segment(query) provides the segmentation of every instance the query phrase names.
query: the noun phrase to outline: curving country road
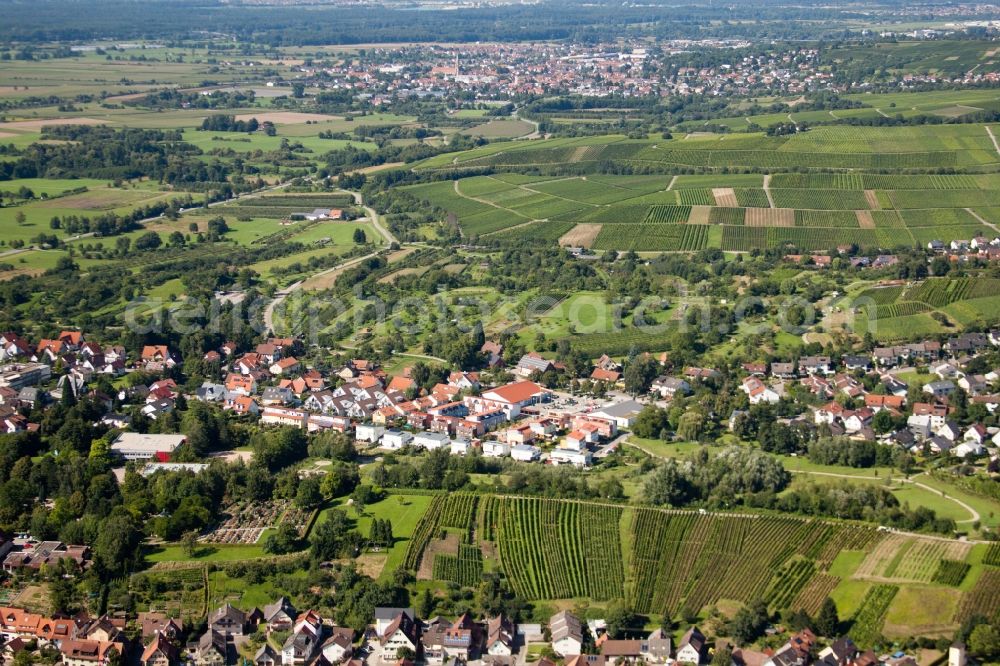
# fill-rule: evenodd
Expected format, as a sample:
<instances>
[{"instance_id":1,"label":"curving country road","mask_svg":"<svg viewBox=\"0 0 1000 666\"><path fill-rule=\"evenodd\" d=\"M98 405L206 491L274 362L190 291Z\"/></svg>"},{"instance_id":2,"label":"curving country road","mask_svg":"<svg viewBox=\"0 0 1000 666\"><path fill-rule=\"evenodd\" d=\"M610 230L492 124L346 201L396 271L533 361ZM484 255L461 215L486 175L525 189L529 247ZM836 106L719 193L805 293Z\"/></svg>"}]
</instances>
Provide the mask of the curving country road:
<instances>
[{"instance_id":1,"label":"curving country road","mask_svg":"<svg viewBox=\"0 0 1000 666\"><path fill-rule=\"evenodd\" d=\"M941 490L909 478L902 477L895 479L903 483L910 483L924 490L938 495L959 505L970 514L971 518L956 521L956 523L971 523L981 520L981 514L971 506L961 500L944 494ZM863 478L867 479L875 477L861 477L857 475L806 470L788 470L792 473L806 474L829 477L853 479ZM919 477L927 474L922 473Z\"/></svg>"},{"instance_id":2,"label":"curving country road","mask_svg":"<svg viewBox=\"0 0 1000 666\"><path fill-rule=\"evenodd\" d=\"M354 199L356 205L362 207L366 214L367 218L381 235L385 238L387 244L399 243L398 239L393 235L391 231L382 225L380 217L374 209L364 204L362 196L360 192L351 191L347 191Z\"/></svg>"},{"instance_id":3,"label":"curving country road","mask_svg":"<svg viewBox=\"0 0 1000 666\"><path fill-rule=\"evenodd\" d=\"M353 257L324 270L318 272L305 279L300 280L277 292L265 308L263 315L264 328L271 333L275 333L274 320L274 314L277 307L291 294L300 289L307 280L319 277L345 269L377 255L382 250L378 250L362 256ZM362 207L365 211L368 219L376 230L383 236L387 245L400 243L388 228L384 227L377 212L372 208L364 204L362 196L359 192L350 191L356 205Z\"/></svg>"}]
</instances>

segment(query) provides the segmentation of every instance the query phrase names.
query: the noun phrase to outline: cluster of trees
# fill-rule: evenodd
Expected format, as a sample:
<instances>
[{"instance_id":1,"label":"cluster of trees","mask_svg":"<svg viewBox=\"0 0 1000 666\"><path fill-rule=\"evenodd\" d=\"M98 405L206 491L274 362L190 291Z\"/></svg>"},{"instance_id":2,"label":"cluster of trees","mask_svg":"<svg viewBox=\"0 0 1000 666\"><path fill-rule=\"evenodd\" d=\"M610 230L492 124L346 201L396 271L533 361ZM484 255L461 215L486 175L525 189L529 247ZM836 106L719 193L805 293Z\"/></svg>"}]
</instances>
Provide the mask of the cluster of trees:
<instances>
[{"instance_id":1,"label":"cluster of trees","mask_svg":"<svg viewBox=\"0 0 1000 666\"><path fill-rule=\"evenodd\" d=\"M95 405L82 403L72 406L54 404L49 411L60 412L62 418L45 414L41 429L54 428L48 437L51 446L60 450L60 456L47 455L39 433L20 433L0 436L0 526L5 532L29 531L40 539L58 539L68 543L88 544L92 547L94 563L93 575L100 578L112 577L126 570L135 559L143 536L140 523L132 513L126 509L107 456L102 454L108 445L90 425Z\"/></svg>"},{"instance_id":2,"label":"cluster of trees","mask_svg":"<svg viewBox=\"0 0 1000 666\"><path fill-rule=\"evenodd\" d=\"M52 217L49 224L51 229L64 231L70 235L93 233L99 236L113 236L142 228L139 221L178 211L182 208L190 208L194 202L190 195L165 201L160 201L140 206L125 214L111 213L104 213L93 218L76 214Z\"/></svg>"},{"instance_id":3,"label":"cluster of trees","mask_svg":"<svg viewBox=\"0 0 1000 666\"><path fill-rule=\"evenodd\" d=\"M170 89L151 93L133 100L126 100L126 105L156 109L175 108L218 109L238 108L252 106L255 101L255 94L253 90L236 91L216 90L207 95L203 95L199 92L187 92L176 89Z\"/></svg>"},{"instance_id":4,"label":"cluster of trees","mask_svg":"<svg viewBox=\"0 0 1000 666\"><path fill-rule=\"evenodd\" d=\"M451 456L447 450L437 449L415 460L406 455L390 454L372 467L369 477L376 486L388 488L411 488L457 490L478 490L490 492L576 499L624 499L622 484L616 479L591 480L582 471L536 465L526 466L507 459L484 458L480 455ZM476 485L470 479L470 474L491 475L491 479Z\"/></svg>"},{"instance_id":5,"label":"cluster of trees","mask_svg":"<svg viewBox=\"0 0 1000 666\"><path fill-rule=\"evenodd\" d=\"M370 13L362 8L320 8L292 6L282 10L279 21L271 7L257 6L236 9L226 5L205 5L187 0L176 3L158 0L143 11L128 2L108 2L93 6L86 14L68 18L75 6L71 0L47 0L34 7L16 5L0 33L10 43L26 43L14 56L30 58L51 55L31 48L34 43L87 41L97 39L136 39L155 35L157 39L190 38L210 26L221 34L232 35L239 43L270 46L413 42L496 42L564 40L599 45L623 36L667 39L746 38L761 42L792 39L807 40L841 37L856 25L846 21L841 6L799 8L775 4L741 5L730 11L723 22L716 7L686 3L680 13L672 7L622 7L609 2L574 5L572 12L559 11L546 3L542 5L463 8L459 11L429 10L416 15L403 9L382 8L374 25ZM149 17L156 16L156 31L150 34Z\"/></svg>"},{"instance_id":6,"label":"cluster of trees","mask_svg":"<svg viewBox=\"0 0 1000 666\"><path fill-rule=\"evenodd\" d=\"M712 506L740 505L756 494L781 492L790 482L790 475L778 460L762 451L740 446L731 446L723 449L715 455L710 455L706 449L699 450L689 459L681 462L671 459L660 464L648 476L643 488L643 494L646 501L657 506L683 507L696 503L703 503Z\"/></svg>"},{"instance_id":7,"label":"cluster of trees","mask_svg":"<svg viewBox=\"0 0 1000 666\"><path fill-rule=\"evenodd\" d=\"M826 465L838 465L859 468L867 468L875 466L893 466L901 468L913 466L913 459L906 451L898 447L880 445L873 442L852 439L844 437L821 437L808 445L808 456L811 462Z\"/></svg>"},{"instance_id":8,"label":"cluster of trees","mask_svg":"<svg viewBox=\"0 0 1000 666\"><path fill-rule=\"evenodd\" d=\"M970 653L986 663L994 661L1000 656L1000 613L996 613L992 619L981 614L977 614L967 620L960 628L956 640L960 641L965 643Z\"/></svg>"},{"instance_id":9,"label":"cluster of trees","mask_svg":"<svg viewBox=\"0 0 1000 666\"><path fill-rule=\"evenodd\" d=\"M200 129L204 131L233 132L237 132L250 133L255 132L260 128L260 124L255 117L248 120L236 120L235 116L227 114L214 114L206 117L203 121Z\"/></svg>"},{"instance_id":10,"label":"cluster of trees","mask_svg":"<svg viewBox=\"0 0 1000 666\"><path fill-rule=\"evenodd\" d=\"M145 177L177 185L184 183L223 183L233 172L233 166L216 161L210 163L197 159L200 149L182 141L182 132L175 130L154 130L130 128L116 130L105 126L64 125L43 127L43 137L65 141L58 143L34 143L25 148L15 161L0 162L0 181L18 178L58 178L81 177L117 179L129 179Z\"/></svg>"},{"instance_id":11,"label":"cluster of trees","mask_svg":"<svg viewBox=\"0 0 1000 666\"><path fill-rule=\"evenodd\" d=\"M848 482L813 484L792 488L779 496L774 493L766 493L746 498L746 505L805 515L825 516L866 521L910 531L954 534L956 527L954 520L940 517L931 509L921 506L912 509L908 504L902 505L888 488L871 484L852 484Z\"/></svg>"},{"instance_id":12,"label":"cluster of trees","mask_svg":"<svg viewBox=\"0 0 1000 666\"><path fill-rule=\"evenodd\" d=\"M0 283L0 322L3 330L23 326L25 321L62 321L86 328L110 326L117 331L121 323L121 309L107 306L123 302L128 303L136 296L171 279L180 279L187 289L188 296L201 302L207 314L214 291L229 288L238 283L245 288L252 286L254 275L247 267L259 261L278 258L304 250L302 243L285 241L247 247L234 245L227 253L225 262L220 262L215 254L179 253L171 252L154 262L148 262L140 273L134 273L121 263L87 269L89 279L81 281L78 264L70 257L60 258L59 264L41 277L20 276ZM209 320L207 316L199 318L200 324L245 322L250 312L224 305L222 318ZM104 248L98 250L106 256L126 256L134 244L119 236L114 249ZM163 244L163 238L148 236L136 249L152 250ZM40 302L32 297L41 290L53 296ZM211 231L205 241L217 237ZM174 235L171 246L175 245L178 238ZM30 303L31 313L26 312Z\"/></svg>"},{"instance_id":13,"label":"cluster of trees","mask_svg":"<svg viewBox=\"0 0 1000 666\"><path fill-rule=\"evenodd\" d=\"M369 534L369 543L381 547L391 547L394 542L392 525L390 519L384 519L374 518L371 523Z\"/></svg>"}]
</instances>

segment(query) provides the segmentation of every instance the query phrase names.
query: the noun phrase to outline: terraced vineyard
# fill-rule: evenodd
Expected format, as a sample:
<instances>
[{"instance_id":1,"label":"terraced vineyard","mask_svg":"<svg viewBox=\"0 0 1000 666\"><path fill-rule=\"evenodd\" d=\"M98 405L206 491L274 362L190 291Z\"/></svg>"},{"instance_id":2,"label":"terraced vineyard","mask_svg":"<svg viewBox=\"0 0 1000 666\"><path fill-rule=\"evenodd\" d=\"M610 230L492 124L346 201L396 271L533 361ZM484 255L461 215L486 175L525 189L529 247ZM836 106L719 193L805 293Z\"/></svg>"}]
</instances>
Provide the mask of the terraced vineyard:
<instances>
[{"instance_id":1,"label":"terraced vineyard","mask_svg":"<svg viewBox=\"0 0 1000 666\"><path fill-rule=\"evenodd\" d=\"M654 224L668 224L685 222L688 218L691 210L690 206L680 206L659 205L651 207L647 216L644 222Z\"/></svg>"},{"instance_id":2,"label":"terraced vineyard","mask_svg":"<svg viewBox=\"0 0 1000 666\"><path fill-rule=\"evenodd\" d=\"M496 536L502 566L516 592L528 599L588 597L598 600L606 600L622 596L623 574L620 539L617 527L621 512L621 508L551 500L516 498L501 498ZM611 523L595 529L595 523ZM599 576L589 575L594 571L601 571Z\"/></svg>"},{"instance_id":3,"label":"terraced vineyard","mask_svg":"<svg viewBox=\"0 0 1000 666\"><path fill-rule=\"evenodd\" d=\"M867 647L878 642L890 608L897 618L896 592L902 588L901 605L918 589L951 596L949 615L936 618L936 626L953 627L975 609L1000 610L1000 568L987 564L1000 559L992 550L965 542L900 533L887 533L868 525L785 516L705 513L553 499L457 493L436 496L416 528L403 566L422 569L428 577L469 587L477 585L487 562L500 569L517 595L529 600L589 599L600 602L622 599L635 611L649 616L697 614L723 600L745 603L762 598L774 612L802 609L814 615L827 597L837 597L843 585L861 601L852 614L854 640ZM963 589L973 576L976 584ZM898 619L889 630L898 631Z\"/></svg>"},{"instance_id":4,"label":"terraced vineyard","mask_svg":"<svg viewBox=\"0 0 1000 666\"><path fill-rule=\"evenodd\" d=\"M942 559L936 572L933 577L933 582L951 586L959 586L971 568L967 562L944 559Z\"/></svg>"},{"instance_id":5,"label":"terraced vineyard","mask_svg":"<svg viewBox=\"0 0 1000 666\"><path fill-rule=\"evenodd\" d=\"M813 576L815 572L815 564L809 560L796 560L784 566L778 574L776 580L765 596L772 608L777 609L792 608L795 600Z\"/></svg>"},{"instance_id":6,"label":"terraced vineyard","mask_svg":"<svg viewBox=\"0 0 1000 666\"><path fill-rule=\"evenodd\" d=\"M852 302L858 314L857 329L873 331L877 339L887 341L903 340L915 331L925 334L947 331L939 322L942 315L963 325L978 323L987 326L994 325L998 319L997 295L1000 291L1000 280L988 278L943 278L931 277L908 287L896 286L866 289Z\"/></svg>"},{"instance_id":7,"label":"terraced vineyard","mask_svg":"<svg viewBox=\"0 0 1000 666\"><path fill-rule=\"evenodd\" d=\"M994 617L996 613L1000 611L1000 569L988 566L983 572L973 589L963 595L958 612L958 619L964 621L976 614L988 617Z\"/></svg>"},{"instance_id":8,"label":"terraced vineyard","mask_svg":"<svg viewBox=\"0 0 1000 666\"><path fill-rule=\"evenodd\" d=\"M905 293L905 299L922 302L932 307L942 307L961 300L968 300L993 296L1000 293L1000 279L983 279L961 278L957 279L937 278L929 278Z\"/></svg>"},{"instance_id":9,"label":"terraced vineyard","mask_svg":"<svg viewBox=\"0 0 1000 666\"><path fill-rule=\"evenodd\" d=\"M424 550L434 535L439 526L442 512L446 504L444 496L435 496L427 510L418 522L408 544L403 563L403 568L415 570L419 567Z\"/></svg>"},{"instance_id":10,"label":"terraced vineyard","mask_svg":"<svg viewBox=\"0 0 1000 666\"><path fill-rule=\"evenodd\" d=\"M885 249L997 235L994 225L1000 221L1000 177L991 173L907 174L908 169L975 169L1000 163L1000 158L984 128L975 124L889 128L826 126L783 138L756 134L698 135L670 140L633 140L618 136L565 138L503 146L491 145L449 157L439 156L417 165L417 171L491 167L505 172L458 179L458 190L448 180L404 187L409 193L457 217L466 235L492 234L534 220L581 224L675 224L690 221L723 227L703 239L666 231L651 239L649 230L639 225L604 234L595 249L662 251L690 251L708 247L740 252L786 246L804 251L826 250L848 244ZM522 226L499 237L506 240L555 241L557 227ZM762 227L795 227L795 231L735 232L728 227L744 226L748 214L767 209L774 215L754 216L750 224ZM662 170L665 175L619 176L591 172L608 165L645 170ZM538 176L506 172L549 167L558 173L562 165L572 165L573 175ZM772 171L767 192L762 175L726 173L741 168ZM695 168L705 173L669 178L668 173ZM692 217L690 206L706 207ZM795 218L791 221L776 211L786 211ZM787 173L791 168L808 173Z\"/></svg>"},{"instance_id":11,"label":"terraced vineyard","mask_svg":"<svg viewBox=\"0 0 1000 666\"><path fill-rule=\"evenodd\" d=\"M642 612L662 613L695 612L721 598L747 602L772 590L766 597L773 603L790 603L808 583L818 564L828 562L827 545L837 551L849 540L859 547L868 547L877 540L878 534L873 529L855 533L852 528L839 529L823 522L784 518L740 516L705 516L636 509L633 524L633 579L629 591L634 607ZM774 571L783 572L772 582ZM808 558L788 562L795 556Z\"/></svg>"},{"instance_id":12,"label":"terraced vineyard","mask_svg":"<svg viewBox=\"0 0 1000 666\"><path fill-rule=\"evenodd\" d=\"M455 582L461 585L471 587L477 585L482 578L483 568L482 552L476 545L460 544L458 555L451 555L439 553L435 555L433 566L433 575L435 579Z\"/></svg>"},{"instance_id":13,"label":"terraced vineyard","mask_svg":"<svg viewBox=\"0 0 1000 666\"><path fill-rule=\"evenodd\" d=\"M871 645L879 642L885 617L894 598L899 590L897 586L880 584L872 586L865 597L860 607L852 619L850 635L859 645Z\"/></svg>"}]
</instances>

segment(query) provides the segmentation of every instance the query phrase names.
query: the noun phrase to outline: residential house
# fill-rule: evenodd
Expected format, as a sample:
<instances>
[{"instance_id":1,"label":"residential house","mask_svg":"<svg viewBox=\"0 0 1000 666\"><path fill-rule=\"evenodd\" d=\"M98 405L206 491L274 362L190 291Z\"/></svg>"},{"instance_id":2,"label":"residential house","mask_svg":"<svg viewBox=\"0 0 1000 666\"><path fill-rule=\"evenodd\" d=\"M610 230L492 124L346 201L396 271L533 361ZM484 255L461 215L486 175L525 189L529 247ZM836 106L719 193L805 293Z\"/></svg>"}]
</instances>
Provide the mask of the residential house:
<instances>
[{"instance_id":1,"label":"residential house","mask_svg":"<svg viewBox=\"0 0 1000 666\"><path fill-rule=\"evenodd\" d=\"M259 408L256 401L251 397L238 394L227 400L225 408L238 415L247 415L259 413Z\"/></svg>"},{"instance_id":2,"label":"residential house","mask_svg":"<svg viewBox=\"0 0 1000 666\"><path fill-rule=\"evenodd\" d=\"M255 654L253 661L254 666L280 666L281 660L280 656L266 640Z\"/></svg>"},{"instance_id":3,"label":"residential house","mask_svg":"<svg viewBox=\"0 0 1000 666\"><path fill-rule=\"evenodd\" d=\"M201 401L206 402L220 402L224 401L227 392L227 388L224 384L220 384L206 381L196 390L196 398Z\"/></svg>"},{"instance_id":4,"label":"residential house","mask_svg":"<svg viewBox=\"0 0 1000 666\"><path fill-rule=\"evenodd\" d=\"M60 650L63 666L104 666L119 656L125 655L124 644L119 642L91 640L70 639L61 642Z\"/></svg>"},{"instance_id":5,"label":"residential house","mask_svg":"<svg viewBox=\"0 0 1000 666\"><path fill-rule=\"evenodd\" d=\"M777 650L765 664L765 666L805 666L813 661L811 654L816 642L816 635L807 628L795 634L782 646Z\"/></svg>"},{"instance_id":6,"label":"residential house","mask_svg":"<svg viewBox=\"0 0 1000 666\"><path fill-rule=\"evenodd\" d=\"M494 368L500 366L503 362L502 356L503 352L503 345L492 341L486 341L479 351L487 356L487 367Z\"/></svg>"},{"instance_id":7,"label":"residential house","mask_svg":"<svg viewBox=\"0 0 1000 666\"><path fill-rule=\"evenodd\" d=\"M905 397L892 395L870 394L865 394L865 406L876 413L883 410L887 410L891 412L898 412L905 406Z\"/></svg>"},{"instance_id":8,"label":"residential house","mask_svg":"<svg viewBox=\"0 0 1000 666\"><path fill-rule=\"evenodd\" d=\"M829 374L832 372L831 367L831 361L830 357L824 356L807 356L799 359L798 366L799 373L818 374Z\"/></svg>"},{"instance_id":9,"label":"residential house","mask_svg":"<svg viewBox=\"0 0 1000 666\"><path fill-rule=\"evenodd\" d=\"M836 640L817 654L819 666L847 666L853 661L860 651L850 638L845 636Z\"/></svg>"},{"instance_id":10,"label":"residential house","mask_svg":"<svg viewBox=\"0 0 1000 666\"><path fill-rule=\"evenodd\" d=\"M793 379L797 377L797 373L795 369L795 365L792 363L779 362L781 363L771 363L771 375L776 378L783 379Z\"/></svg>"},{"instance_id":11,"label":"residential house","mask_svg":"<svg viewBox=\"0 0 1000 666\"><path fill-rule=\"evenodd\" d=\"M975 457L985 455L987 451L985 447L980 443L973 440L964 440L952 448L949 454L955 457L964 458L971 456Z\"/></svg>"},{"instance_id":12,"label":"residential house","mask_svg":"<svg viewBox=\"0 0 1000 666\"><path fill-rule=\"evenodd\" d=\"M273 603L264 606L261 610L262 614L262 618L269 632L291 631L294 626L297 615L296 611L290 602L286 597L281 597Z\"/></svg>"},{"instance_id":13,"label":"residential house","mask_svg":"<svg viewBox=\"0 0 1000 666\"><path fill-rule=\"evenodd\" d=\"M613 385L618 383L621 380L622 376L621 372L598 367L593 369L589 377L591 381L598 382L602 382Z\"/></svg>"},{"instance_id":14,"label":"residential house","mask_svg":"<svg viewBox=\"0 0 1000 666\"><path fill-rule=\"evenodd\" d=\"M169 617L163 613L151 612L140 612L137 618L137 622L140 628L141 636L143 640L154 638L157 634L161 634L170 641L178 640L183 633L183 620Z\"/></svg>"},{"instance_id":15,"label":"residential house","mask_svg":"<svg viewBox=\"0 0 1000 666\"><path fill-rule=\"evenodd\" d=\"M535 373L544 373L554 369L555 365L553 361L546 359L535 353L528 353L521 357L514 370L515 374L525 378L529 378Z\"/></svg>"},{"instance_id":16,"label":"residential house","mask_svg":"<svg viewBox=\"0 0 1000 666\"><path fill-rule=\"evenodd\" d=\"M225 387L228 392L239 393L246 396L253 395L257 390L257 382L253 375L247 374L242 374L230 373L226 378L225 383Z\"/></svg>"},{"instance_id":17,"label":"residential house","mask_svg":"<svg viewBox=\"0 0 1000 666\"><path fill-rule=\"evenodd\" d=\"M388 629L395 621L397 617L401 614L405 615L411 622L415 621L415 614L413 608L377 607L374 612L375 625L376 635L380 637L384 635Z\"/></svg>"},{"instance_id":18,"label":"residential house","mask_svg":"<svg viewBox=\"0 0 1000 666\"><path fill-rule=\"evenodd\" d=\"M217 632L225 636L243 636L247 627L247 614L227 603L223 606L213 612L208 619L208 628Z\"/></svg>"},{"instance_id":19,"label":"residential house","mask_svg":"<svg viewBox=\"0 0 1000 666\"><path fill-rule=\"evenodd\" d=\"M922 427L928 430L935 430L943 425L947 417L948 411L947 406L939 403L914 403L912 407L912 413L907 422L909 426L913 426Z\"/></svg>"},{"instance_id":20,"label":"residential house","mask_svg":"<svg viewBox=\"0 0 1000 666\"><path fill-rule=\"evenodd\" d=\"M461 371L451 372L448 378L448 384L462 390L478 390L480 387L479 377L478 373L465 372Z\"/></svg>"},{"instance_id":21,"label":"residential house","mask_svg":"<svg viewBox=\"0 0 1000 666\"><path fill-rule=\"evenodd\" d=\"M226 635L209 628L204 633L197 641L189 646L188 653L191 660L197 666L222 666L229 663L229 644Z\"/></svg>"},{"instance_id":22,"label":"residential house","mask_svg":"<svg viewBox=\"0 0 1000 666\"><path fill-rule=\"evenodd\" d=\"M296 402L296 398L294 393L289 387L277 387L271 386L264 389L261 395L261 401L265 406L276 405L290 405Z\"/></svg>"},{"instance_id":23,"label":"residential house","mask_svg":"<svg viewBox=\"0 0 1000 666\"><path fill-rule=\"evenodd\" d=\"M139 660L142 666L174 666L180 662L180 655L176 648L162 633L157 633L143 651Z\"/></svg>"},{"instance_id":24,"label":"residential house","mask_svg":"<svg viewBox=\"0 0 1000 666\"><path fill-rule=\"evenodd\" d=\"M774 404L780 401L780 396L777 392L755 376L745 378L741 385L741 389L748 395L750 404L762 404L760 403Z\"/></svg>"},{"instance_id":25,"label":"residential house","mask_svg":"<svg viewBox=\"0 0 1000 666\"><path fill-rule=\"evenodd\" d=\"M379 636L379 644L373 655L378 657L384 662L396 662L396 656L401 649L406 649L416 654L418 649L417 628L415 623L411 616L405 612L399 612L393 620Z\"/></svg>"},{"instance_id":26,"label":"residential house","mask_svg":"<svg viewBox=\"0 0 1000 666\"><path fill-rule=\"evenodd\" d=\"M479 628L466 612L453 623L438 618L430 622L421 640L425 662L429 664L441 664L447 661L466 662L474 656L480 642Z\"/></svg>"},{"instance_id":27,"label":"residential house","mask_svg":"<svg viewBox=\"0 0 1000 666\"><path fill-rule=\"evenodd\" d=\"M414 446L430 450L450 447L450 440L447 434L434 432L417 432L410 443Z\"/></svg>"},{"instance_id":28,"label":"residential house","mask_svg":"<svg viewBox=\"0 0 1000 666\"><path fill-rule=\"evenodd\" d=\"M394 430L386 430L380 441L380 447L389 450L398 450L410 444L414 436L406 432Z\"/></svg>"},{"instance_id":29,"label":"residential house","mask_svg":"<svg viewBox=\"0 0 1000 666\"><path fill-rule=\"evenodd\" d=\"M860 432L871 423L874 413L871 409L866 408L862 408L857 410L846 410L842 415L842 421L846 432L851 433L856 433Z\"/></svg>"},{"instance_id":30,"label":"residential house","mask_svg":"<svg viewBox=\"0 0 1000 666\"><path fill-rule=\"evenodd\" d=\"M989 390L989 383L985 376L981 374L974 374L970 375L964 375L958 379L958 386L964 390L969 394L973 396L983 394Z\"/></svg>"},{"instance_id":31,"label":"residential house","mask_svg":"<svg viewBox=\"0 0 1000 666\"><path fill-rule=\"evenodd\" d=\"M141 354L141 362L147 371L161 371L164 369L173 367L178 363L166 345L147 345L143 347Z\"/></svg>"},{"instance_id":32,"label":"residential house","mask_svg":"<svg viewBox=\"0 0 1000 666\"><path fill-rule=\"evenodd\" d=\"M576 449L574 448L561 446L552 450L549 455L549 460L553 465L566 464L570 464L580 468L591 466L593 456L591 452L585 448Z\"/></svg>"},{"instance_id":33,"label":"residential house","mask_svg":"<svg viewBox=\"0 0 1000 666\"><path fill-rule=\"evenodd\" d=\"M310 662L320 649L322 642L322 620L315 612L310 610L303 613L297 617L291 634L286 640L282 647L281 657L283 666L301 666Z\"/></svg>"},{"instance_id":34,"label":"residential house","mask_svg":"<svg viewBox=\"0 0 1000 666\"><path fill-rule=\"evenodd\" d=\"M721 375L717 370L710 368L692 367L686 367L683 372L683 375L689 379L702 381L718 379Z\"/></svg>"},{"instance_id":35,"label":"residential house","mask_svg":"<svg viewBox=\"0 0 1000 666\"><path fill-rule=\"evenodd\" d=\"M851 371L856 371L860 370L866 372L872 368L872 361L870 357L862 355L845 355L842 360L845 368Z\"/></svg>"},{"instance_id":36,"label":"residential house","mask_svg":"<svg viewBox=\"0 0 1000 666\"><path fill-rule=\"evenodd\" d=\"M935 434L946 439L952 443L958 441L961 436L961 430L957 423L948 419L944 424L935 429Z\"/></svg>"},{"instance_id":37,"label":"residential house","mask_svg":"<svg viewBox=\"0 0 1000 666\"><path fill-rule=\"evenodd\" d=\"M262 412L261 419L262 424L277 425L305 428L308 421L309 413L302 410L291 409L276 407L265 407Z\"/></svg>"},{"instance_id":38,"label":"residential house","mask_svg":"<svg viewBox=\"0 0 1000 666\"><path fill-rule=\"evenodd\" d=\"M509 657L513 655L515 648L516 626L503 614L487 619L486 651L489 655Z\"/></svg>"},{"instance_id":39,"label":"residential house","mask_svg":"<svg viewBox=\"0 0 1000 666\"><path fill-rule=\"evenodd\" d=\"M330 664L338 664L353 657L353 641L354 633L352 629L344 627L333 627L330 636L323 644L320 649L323 656Z\"/></svg>"},{"instance_id":40,"label":"residential house","mask_svg":"<svg viewBox=\"0 0 1000 666\"><path fill-rule=\"evenodd\" d=\"M692 626L682 637L678 645L676 657L676 661L683 663L698 664L702 663L706 655L706 638L696 626Z\"/></svg>"},{"instance_id":41,"label":"residential house","mask_svg":"<svg viewBox=\"0 0 1000 666\"><path fill-rule=\"evenodd\" d=\"M651 383L651 390L660 394L661 398L670 399L679 393L681 395L688 395L691 391L691 385L685 380L680 378L663 375L657 378Z\"/></svg>"},{"instance_id":42,"label":"residential house","mask_svg":"<svg viewBox=\"0 0 1000 666\"><path fill-rule=\"evenodd\" d=\"M562 611L552 616L549 623L552 644L552 648L556 654L567 657L581 654L583 646L583 629L580 620L574 615L568 611Z\"/></svg>"},{"instance_id":43,"label":"residential house","mask_svg":"<svg viewBox=\"0 0 1000 666\"><path fill-rule=\"evenodd\" d=\"M358 424L355 428L355 440L370 443L376 443L381 439L385 432L385 427L372 424Z\"/></svg>"},{"instance_id":44,"label":"residential house","mask_svg":"<svg viewBox=\"0 0 1000 666\"><path fill-rule=\"evenodd\" d=\"M656 663L665 663L670 660L672 644L669 634L661 628L658 628L649 634L645 642L644 658L648 661Z\"/></svg>"},{"instance_id":45,"label":"residential house","mask_svg":"<svg viewBox=\"0 0 1000 666\"><path fill-rule=\"evenodd\" d=\"M271 374L277 376L293 374L299 370L301 364L293 357L287 357L279 360L270 365L268 369Z\"/></svg>"},{"instance_id":46,"label":"residential house","mask_svg":"<svg viewBox=\"0 0 1000 666\"><path fill-rule=\"evenodd\" d=\"M482 442L482 453L484 457L505 457L511 455L511 446L506 442L494 440L490 440Z\"/></svg>"},{"instance_id":47,"label":"residential house","mask_svg":"<svg viewBox=\"0 0 1000 666\"><path fill-rule=\"evenodd\" d=\"M516 461L523 462L530 462L539 460L541 455L541 449L534 446L524 444L526 445L517 445L510 448L510 457Z\"/></svg>"}]
</instances>

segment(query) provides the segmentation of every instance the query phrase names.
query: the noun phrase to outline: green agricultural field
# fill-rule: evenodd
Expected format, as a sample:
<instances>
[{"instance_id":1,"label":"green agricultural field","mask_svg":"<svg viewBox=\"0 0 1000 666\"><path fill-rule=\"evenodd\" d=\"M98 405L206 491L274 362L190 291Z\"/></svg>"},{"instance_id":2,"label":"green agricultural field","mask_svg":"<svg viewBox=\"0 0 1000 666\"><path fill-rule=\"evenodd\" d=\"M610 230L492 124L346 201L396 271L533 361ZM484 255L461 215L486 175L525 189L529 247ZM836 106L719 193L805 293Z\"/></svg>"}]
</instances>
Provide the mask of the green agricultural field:
<instances>
[{"instance_id":1,"label":"green agricultural field","mask_svg":"<svg viewBox=\"0 0 1000 666\"><path fill-rule=\"evenodd\" d=\"M284 133L278 136L268 136L262 133L245 134L226 132L207 132L195 130L185 130L183 140L200 148L207 153L214 151L234 151L238 153L245 153L258 150L267 152L279 149L284 141L294 144L299 143L305 148L317 155L333 150L340 150L350 146L358 150L373 151L377 148L374 143L359 140L325 139L319 138L318 133L329 129L324 126L309 125L316 134L292 137Z\"/></svg>"},{"instance_id":2,"label":"green agricultural field","mask_svg":"<svg viewBox=\"0 0 1000 666\"><path fill-rule=\"evenodd\" d=\"M425 495L392 494L376 503L365 506L364 514L358 517L354 510L342 503L334 508L345 511L349 519L355 520L356 527L361 534L369 534L372 519L388 519L391 523L396 541L388 551L383 571L389 574L401 565L415 535L416 529L425 513L432 504L434 497ZM329 509L321 512L314 524L313 529L327 519Z\"/></svg>"},{"instance_id":3,"label":"green agricultural field","mask_svg":"<svg viewBox=\"0 0 1000 666\"><path fill-rule=\"evenodd\" d=\"M185 551L183 546L176 544L167 544L169 545L147 547L143 554L146 562L153 564L160 562L198 561L203 562L226 562L239 561L261 557L265 555L262 545L243 545L211 544L199 545L195 552L194 557L190 557Z\"/></svg>"},{"instance_id":4,"label":"green agricultural field","mask_svg":"<svg viewBox=\"0 0 1000 666\"><path fill-rule=\"evenodd\" d=\"M482 136L488 138L514 138L524 136L532 133L535 129L534 125L525 121L502 119L494 119L481 124L462 130L461 133L473 136Z\"/></svg>"},{"instance_id":5,"label":"green agricultural field","mask_svg":"<svg viewBox=\"0 0 1000 666\"><path fill-rule=\"evenodd\" d=\"M32 189L37 196L46 191L52 198L42 200L35 199L15 205L0 208L0 238L4 241L19 240L27 243L39 234L67 236L66 232L51 228L51 220L55 217L64 218L70 216L93 219L106 214L125 215L139 208L185 196L184 192L155 190L149 183L140 183L133 187L121 187L109 188L107 182L94 180L64 180L22 179L10 181L0 181L0 191L4 190L6 183L23 185ZM73 190L84 187L86 191L70 194ZM197 200L202 197L194 193L193 198ZM66 193L62 197L52 193Z\"/></svg>"}]
</instances>

